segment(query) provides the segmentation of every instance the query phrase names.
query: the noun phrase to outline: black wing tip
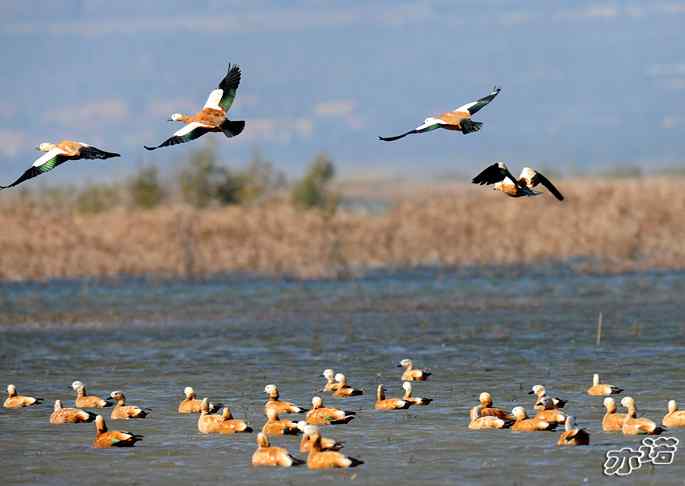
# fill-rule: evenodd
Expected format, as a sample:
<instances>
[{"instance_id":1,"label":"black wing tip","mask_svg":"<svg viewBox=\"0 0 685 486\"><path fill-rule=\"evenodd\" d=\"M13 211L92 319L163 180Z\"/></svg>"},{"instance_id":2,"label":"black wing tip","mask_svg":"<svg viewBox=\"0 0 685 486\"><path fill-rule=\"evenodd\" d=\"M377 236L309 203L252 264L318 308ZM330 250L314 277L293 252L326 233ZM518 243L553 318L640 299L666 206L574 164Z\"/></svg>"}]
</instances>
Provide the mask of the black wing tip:
<instances>
[{"instance_id":1,"label":"black wing tip","mask_svg":"<svg viewBox=\"0 0 685 486\"><path fill-rule=\"evenodd\" d=\"M152 147L144 145L144 148L149 151L151 151L155 150L160 147Z\"/></svg>"}]
</instances>

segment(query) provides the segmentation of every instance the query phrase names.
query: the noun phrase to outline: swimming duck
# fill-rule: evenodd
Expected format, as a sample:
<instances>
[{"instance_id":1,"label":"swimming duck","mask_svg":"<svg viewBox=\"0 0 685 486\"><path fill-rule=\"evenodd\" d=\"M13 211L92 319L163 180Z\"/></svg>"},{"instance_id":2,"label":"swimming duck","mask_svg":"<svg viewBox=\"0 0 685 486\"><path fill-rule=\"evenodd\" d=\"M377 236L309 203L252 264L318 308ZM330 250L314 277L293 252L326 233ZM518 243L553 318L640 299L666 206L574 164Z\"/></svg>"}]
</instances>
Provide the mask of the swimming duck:
<instances>
[{"instance_id":1,"label":"swimming duck","mask_svg":"<svg viewBox=\"0 0 685 486\"><path fill-rule=\"evenodd\" d=\"M348 385L347 380L345 375L341 373L336 373L335 377L337 388L333 393L333 395L340 398L344 398L354 396L362 395L364 393L361 389L356 389Z\"/></svg>"},{"instance_id":2,"label":"swimming duck","mask_svg":"<svg viewBox=\"0 0 685 486\"><path fill-rule=\"evenodd\" d=\"M627 414L617 413L617 407L614 398L606 397L603 402L606 412L602 421L602 429L606 432L621 432Z\"/></svg>"},{"instance_id":3,"label":"swimming duck","mask_svg":"<svg viewBox=\"0 0 685 486\"><path fill-rule=\"evenodd\" d=\"M128 447L133 447L135 443L142 440L143 436L139 434L133 434L123 431L108 431L104 419L101 415L97 415L95 420L96 430L96 437L92 445L95 448Z\"/></svg>"},{"instance_id":4,"label":"swimming duck","mask_svg":"<svg viewBox=\"0 0 685 486\"><path fill-rule=\"evenodd\" d=\"M45 153L33 163L33 165L28 169L16 180L8 186L0 186L0 190L13 187L27 180L47 172L67 161L71 160L86 159L106 159L120 156L120 154L104 151L84 143L68 140L63 140L57 144L49 143L41 143L36 149Z\"/></svg>"},{"instance_id":5,"label":"swimming duck","mask_svg":"<svg viewBox=\"0 0 685 486\"><path fill-rule=\"evenodd\" d=\"M412 404L405 400L397 398L386 398L384 386L381 384L377 386L376 401L373 407L378 410L390 410L407 409Z\"/></svg>"},{"instance_id":6,"label":"swimming duck","mask_svg":"<svg viewBox=\"0 0 685 486\"><path fill-rule=\"evenodd\" d=\"M189 386L184 388L185 399L180 402L178 408L178 413L201 413L202 409L202 400L198 399L196 393L192 387ZM217 411L218 407L211 403L209 403L209 412L213 413Z\"/></svg>"},{"instance_id":7,"label":"swimming duck","mask_svg":"<svg viewBox=\"0 0 685 486\"><path fill-rule=\"evenodd\" d=\"M234 419L228 407L224 407L220 415L211 415L209 409L209 402L207 398L204 398L201 403L201 412L198 421L198 430L203 433L208 434L212 433L229 434L244 432L251 432L251 430L244 420Z\"/></svg>"},{"instance_id":8,"label":"swimming duck","mask_svg":"<svg viewBox=\"0 0 685 486\"><path fill-rule=\"evenodd\" d=\"M621 405L627 409L626 416L622 426L622 431L624 435L640 435L642 434L657 435L661 434L664 430L663 428L657 426L656 423L649 419L643 417L637 418L637 408L634 400L631 396L626 396L621 401Z\"/></svg>"},{"instance_id":9,"label":"swimming duck","mask_svg":"<svg viewBox=\"0 0 685 486\"><path fill-rule=\"evenodd\" d=\"M424 406L430 404L433 400L429 398L415 397L412 396L412 384L409 382L403 382L402 387L404 391L404 396L403 394L402 400L409 402L411 405L415 405Z\"/></svg>"},{"instance_id":10,"label":"swimming duck","mask_svg":"<svg viewBox=\"0 0 685 486\"><path fill-rule=\"evenodd\" d=\"M75 406L79 407L88 408L102 408L109 407L112 405L109 401L93 395L88 395L84 384L79 381L74 381L70 387L76 392Z\"/></svg>"},{"instance_id":11,"label":"swimming duck","mask_svg":"<svg viewBox=\"0 0 685 486\"><path fill-rule=\"evenodd\" d=\"M321 397L317 396L312 398L312 407L306 414L306 423L316 425L341 424L349 423L354 417L354 413L345 411L330 407L324 407Z\"/></svg>"},{"instance_id":12,"label":"swimming duck","mask_svg":"<svg viewBox=\"0 0 685 486\"><path fill-rule=\"evenodd\" d=\"M265 387L264 391L267 395L267 400L265 404L265 409L274 408L279 413L303 413L305 410L289 402L279 400L279 392L277 386L273 384L270 384Z\"/></svg>"},{"instance_id":13,"label":"swimming duck","mask_svg":"<svg viewBox=\"0 0 685 486\"><path fill-rule=\"evenodd\" d=\"M662 424L666 427L670 427L674 428L685 427L685 410L678 410L677 404L675 400L669 400L667 405L668 413L664 416L662 420Z\"/></svg>"},{"instance_id":14,"label":"swimming duck","mask_svg":"<svg viewBox=\"0 0 685 486\"><path fill-rule=\"evenodd\" d=\"M431 373L426 370L418 369L413 368L413 364L411 359L403 359L398 366L404 368L404 371L401 377L401 381L423 381L427 380Z\"/></svg>"},{"instance_id":15,"label":"swimming duck","mask_svg":"<svg viewBox=\"0 0 685 486\"><path fill-rule=\"evenodd\" d=\"M307 459L307 465L309 469L347 468L356 466L364 462L346 456L339 452L328 450L323 450L321 444L321 436L319 432L318 427L310 425L306 429L305 434L309 435L310 439L309 453Z\"/></svg>"},{"instance_id":16,"label":"swimming duck","mask_svg":"<svg viewBox=\"0 0 685 486\"><path fill-rule=\"evenodd\" d=\"M41 398L34 398L36 397L18 395L15 385L9 384L7 387L8 398L3 402L3 407L10 409L21 408L40 404L44 400Z\"/></svg>"},{"instance_id":17,"label":"swimming duck","mask_svg":"<svg viewBox=\"0 0 685 486\"><path fill-rule=\"evenodd\" d=\"M482 407L478 405L471 408L470 413L470 420L468 428L473 430L494 429L498 429L509 428L514 422L514 420L504 419L494 415L487 415L483 416L481 415Z\"/></svg>"},{"instance_id":18,"label":"swimming duck","mask_svg":"<svg viewBox=\"0 0 685 486\"><path fill-rule=\"evenodd\" d=\"M267 420L262 429L262 433L273 436L274 435L297 435L300 431L295 422L285 419L281 420L279 417L278 412L275 408L266 408L266 414Z\"/></svg>"},{"instance_id":19,"label":"swimming duck","mask_svg":"<svg viewBox=\"0 0 685 486\"><path fill-rule=\"evenodd\" d=\"M300 444L300 452L309 452L310 449L311 437L306 433L306 429L311 431L311 425L304 421L305 420L297 422L297 427L303 434ZM342 449L345 443L321 436L321 450L332 450L336 451Z\"/></svg>"},{"instance_id":20,"label":"swimming duck","mask_svg":"<svg viewBox=\"0 0 685 486\"><path fill-rule=\"evenodd\" d=\"M54 404L54 408L49 420L49 423L53 424L80 423L91 422L95 419L95 415L89 412L76 408L64 408L60 400L56 400Z\"/></svg>"},{"instance_id":21,"label":"swimming duck","mask_svg":"<svg viewBox=\"0 0 685 486\"><path fill-rule=\"evenodd\" d=\"M551 423L562 424L566 423L566 415L558 409L554 407L553 400L549 397L544 396L539 402L543 409L538 409L535 418L546 421Z\"/></svg>"},{"instance_id":22,"label":"swimming duck","mask_svg":"<svg viewBox=\"0 0 685 486\"><path fill-rule=\"evenodd\" d=\"M227 115L235 98L241 78L241 72L239 66L229 64L227 73L216 89L211 92L202 110L194 115L187 115L176 113L171 115L169 121L181 122L186 125L174 133L172 137L155 147L145 146L146 150L153 150L164 147L189 142L209 132L221 132L228 138L236 136L242 132L245 126L245 121L234 121L228 120Z\"/></svg>"},{"instance_id":23,"label":"swimming duck","mask_svg":"<svg viewBox=\"0 0 685 486\"><path fill-rule=\"evenodd\" d=\"M547 396L545 387L542 385L534 385L528 393L529 395L533 394L536 395L536 401L534 407L535 409L540 410L545 409L542 403L542 399ZM551 397L554 407L560 409L564 407L568 400L564 400L557 397Z\"/></svg>"},{"instance_id":24,"label":"swimming duck","mask_svg":"<svg viewBox=\"0 0 685 486\"><path fill-rule=\"evenodd\" d=\"M584 429L579 428L575 426L575 417L571 416L567 416L565 423L565 431L561 433L560 437L557 443L560 446L576 446L589 445L590 441L590 434Z\"/></svg>"},{"instance_id":25,"label":"swimming duck","mask_svg":"<svg viewBox=\"0 0 685 486\"><path fill-rule=\"evenodd\" d=\"M117 390L110 393L111 398L115 400L116 404L112 410L111 415L111 420L124 420L140 418L144 418L149 414L149 409L142 409L136 406L126 405L126 400L123 392Z\"/></svg>"},{"instance_id":26,"label":"swimming duck","mask_svg":"<svg viewBox=\"0 0 685 486\"><path fill-rule=\"evenodd\" d=\"M287 449L279 447L274 447L270 445L268 438L265 434L261 432L257 434L256 442L257 444L257 450L253 453L251 461L253 466L274 466L289 467L301 464L304 462L296 458L289 453Z\"/></svg>"},{"instance_id":27,"label":"swimming duck","mask_svg":"<svg viewBox=\"0 0 685 486\"><path fill-rule=\"evenodd\" d=\"M466 134L480 130L482 123L473 121L471 117L494 99L501 90L496 86L490 94L477 100L463 105L450 112L446 112L439 115L429 117L424 120L424 123L412 130L396 136L378 138L383 141L394 141L402 138L408 135L428 132L438 128L442 128L453 131L459 131Z\"/></svg>"},{"instance_id":28,"label":"swimming duck","mask_svg":"<svg viewBox=\"0 0 685 486\"><path fill-rule=\"evenodd\" d=\"M557 427L557 423L551 423L541 419L535 418L528 418L524 408L519 406L513 409L512 411L515 421L511 428L513 431L524 432L549 431L553 430Z\"/></svg>"},{"instance_id":29,"label":"swimming duck","mask_svg":"<svg viewBox=\"0 0 685 486\"><path fill-rule=\"evenodd\" d=\"M607 384L599 384L599 374L595 373L593 376L593 385L587 389L587 394L593 396L606 396L614 394L620 394L624 390L620 388L613 385Z\"/></svg>"},{"instance_id":30,"label":"swimming duck","mask_svg":"<svg viewBox=\"0 0 685 486\"><path fill-rule=\"evenodd\" d=\"M323 371L323 375L326 379L326 383L321 391L331 393L336 391L340 386L340 384L335 382L334 375L334 371L331 369L326 369Z\"/></svg>"},{"instance_id":31,"label":"swimming duck","mask_svg":"<svg viewBox=\"0 0 685 486\"><path fill-rule=\"evenodd\" d=\"M494 184L494 189L502 192L512 197L535 196L543 193L533 190L540 183L546 188L560 201L564 200L564 196L560 192L552 183L552 182L538 171L525 167L522 171L518 179L514 178L504 162L496 162L485 169L472 179L472 183L482 185Z\"/></svg>"},{"instance_id":32,"label":"swimming duck","mask_svg":"<svg viewBox=\"0 0 685 486\"><path fill-rule=\"evenodd\" d=\"M506 410L498 408L493 407L493 400L491 394L487 392L483 392L479 395L479 399L480 405L479 416L494 416L506 420L514 420L514 417Z\"/></svg>"}]
</instances>

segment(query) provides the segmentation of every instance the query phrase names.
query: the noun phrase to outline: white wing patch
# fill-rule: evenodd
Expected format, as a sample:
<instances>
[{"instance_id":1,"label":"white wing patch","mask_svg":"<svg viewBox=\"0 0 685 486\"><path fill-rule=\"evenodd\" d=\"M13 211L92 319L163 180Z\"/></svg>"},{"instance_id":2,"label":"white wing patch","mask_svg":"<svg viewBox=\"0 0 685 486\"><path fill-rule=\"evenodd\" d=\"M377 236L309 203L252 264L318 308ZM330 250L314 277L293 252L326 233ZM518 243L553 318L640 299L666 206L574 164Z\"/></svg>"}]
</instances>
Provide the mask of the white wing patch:
<instances>
[{"instance_id":1,"label":"white wing patch","mask_svg":"<svg viewBox=\"0 0 685 486\"><path fill-rule=\"evenodd\" d=\"M447 124L446 122L438 118L430 117L425 119L423 124L419 126L414 130L418 131L423 130L437 124Z\"/></svg>"},{"instance_id":2,"label":"white wing patch","mask_svg":"<svg viewBox=\"0 0 685 486\"><path fill-rule=\"evenodd\" d=\"M478 103L479 102L475 101L463 105L452 111L457 112L465 112L469 113L469 109Z\"/></svg>"},{"instance_id":3,"label":"white wing patch","mask_svg":"<svg viewBox=\"0 0 685 486\"><path fill-rule=\"evenodd\" d=\"M33 164L34 167L38 167L44 164L53 158L58 155L65 154L65 152L58 148L54 148L49 151L36 160Z\"/></svg>"},{"instance_id":4,"label":"white wing patch","mask_svg":"<svg viewBox=\"0 0 685 486\"><path fill-rule=\"evenodd\" d=\"M527 167L524 167L521 172L519 179L524 179L528 181L528 182L532 181L532 180L535 175L535 171Z\"/></svg>"},{"instance_id":5,"label":"white wing patch","mask_svg":"<svg viewBox=\"0 0 685 486\"><path fill-rule=\"evenodd\" d=\"M190 122L192 123L186 125L177 131L172 135L177 136L182 136L186 135L191 132L195 129L199 127L212 128L211 126L199 123L200 122Z\"/></svg>"},{"instance_id":6,"label":"white wing patch","mask_svg":"<svg viewBox=\"0 0 685 486\"><path fill-rule=\"evenodd\" d=\"M218 110L222 110L219 104L223 95L223 89L215 89L210 93L206 103L205 102L204 108L208 108Z\"/></svg>"}]
</instances>

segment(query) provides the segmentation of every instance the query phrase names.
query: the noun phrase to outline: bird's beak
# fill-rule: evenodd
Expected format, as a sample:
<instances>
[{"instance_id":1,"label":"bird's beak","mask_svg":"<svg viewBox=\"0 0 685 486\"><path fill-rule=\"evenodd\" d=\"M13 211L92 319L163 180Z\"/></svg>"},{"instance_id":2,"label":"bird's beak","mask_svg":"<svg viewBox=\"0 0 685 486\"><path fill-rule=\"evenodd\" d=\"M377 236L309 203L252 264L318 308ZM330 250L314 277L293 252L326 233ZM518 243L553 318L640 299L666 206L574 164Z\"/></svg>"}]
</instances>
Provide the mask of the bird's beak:
<instances>
[{"instance_id":1,"label":"bird's beak","mask_svg":"<svg viewBox=\"0 0 685 486\"><path fill-rule=\"evenodd\" d=\"M529 395L533 395L534 394L534 390L533 392L532 390L528 392Z\"/></svg>"},{"instance_id":2,"label":"bird's beak","mask_svg":"<svg viewBox=\"0 0 685 486\"><path fill-rule=\"evenodd\" d=\"M33 148L36 149L34 150L41 151L40 147L38 146L37 146Z\"/></svg>"},{"instance_id":3,"label":"bird's beak","mask_svg":"<svg viewBox=\"0 0 685 486\"><path fill-rule=\"evenodd\" d=\"M173 122L174 120L170 118L166 120L169 122Z\"/></svg>"},{"instance_id":4,"label":"bird's beak","mask_svg":"<svg viewBox=\"0 0 685 486\"><path fill-rule=\"evenodd\" d=\"M401 368L402 366L403 365L399 364L396 366Z\"/></svg>"}]
</instances>

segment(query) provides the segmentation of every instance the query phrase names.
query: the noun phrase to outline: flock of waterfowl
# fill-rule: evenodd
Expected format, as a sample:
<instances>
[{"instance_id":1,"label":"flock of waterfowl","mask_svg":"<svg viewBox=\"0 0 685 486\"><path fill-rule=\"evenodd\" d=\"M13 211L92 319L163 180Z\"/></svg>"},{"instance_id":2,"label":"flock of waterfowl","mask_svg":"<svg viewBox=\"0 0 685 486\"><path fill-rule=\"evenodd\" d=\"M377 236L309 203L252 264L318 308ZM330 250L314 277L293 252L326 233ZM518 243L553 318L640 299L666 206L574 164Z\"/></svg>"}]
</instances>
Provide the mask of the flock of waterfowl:
<instances>
[{"instance_id":1,"label":"flock of waterfowl","mask_svg":"<svg viewBox=\"0 0 685 486\"><path fill-rule=\"evenodd\" d=\"M211 91L202 109L193 115L173 113L167 121L184 123L183 127L178 130L168 139L156 146L143 146L149 151L161 148L189 142L211 132L223 133L228 139L238 135L245 129L246 121L228 120L228 113L235 99L242 74L239 66L229 64L228 71L215 90ZM6 186L0 185L0 189L13 187L27 180L49 171L69 160L88 159L106 159L120 156L120 154L101 150L85 143L69 140L64 140L58 143L42 143L36 148L45 153L34 162L18 179ZM518 179L514 177L503 162L496 162L474 177L472 183L483 185L494 185L494 189L513 197L532 196L542 194L533 189L540 184L545 187L559 200L564 200L563 196L550 180L535 170L525 167ZM480 130L482 122L473 121L471 117L488 104L500 93L501 88L496 87L487 96L460 106L454 110L426 118L422 124L414 129L396 136L378 138L384 141L395 141L411 134L425 133L439 128L469 134Z\"/></svg>"},{"instance_id":2,"label":"flock of waterfowl","mask_svg":"<svg viewBox=\"0 0 685 486\"><path fill-rule=\"evenodd\" d=\"M322 396L314 396L311 400L312 407L308 410L281 399L278 387L274 384L267 384L264 389L266 396L264 407L265 422L257 436L257 448L250 461L256 466L279 466L288 467L306 462L294 457L286 448L270 446L269 437L274 436L303 435L298 450L307 454L306 465L312 469L347 468L362 464L360 460L339 453L344 444L333 439L322 436L319 426L347 424L355 418L356 412L347 411L324 405ZM125 394L119 390L113 391L107 400L95 395L89 395L84 384L75 380L71 386L75 394L74 408L64 407L61 399L55 400L53 411L49 419L49 424L63 424L95 422L96 433L92 446L96 448L133 447L144 436L124 431L108 429L103 416L83 409L99 409L112 407L110 420L145 419L152 410L127 404ZM178 414L199 414L197 425L199 432L206 434L223 434L248 433L253 431L246 421L234 418L229 408L216 406L206 397L200 400L192 387L185 387L184 398L178 405ZM402 398L387 398L382 384L378 386L374 408L381 411L406 409L412 406L428 405L432 400L413 396L411 381L424 381L432 374L426 370L414 368L411 360L403 359L398 366L405 368L402 375L404 394ZM350 386L345 375L326 368L322 373L326 381L321 391L338 398L346 398L363 395L363 391ZM7 388L8 396L3 404L3 408L16 409L38 405L44 402L42 398L19 395L15 386L11 383ZM296 421L281 418L281 415L305 413L304 420Z\"/></svg>"},{"instance_id":3,"label":"flock of waterfowl","mask_svg":"<svg viewBox=\"0 0 685 486\"><path fill-rule=\"evenodd\" d=\"M342 454L343 443L331 438L322 436L320 426L349 424L357 413L324 405L322 396L313 396L309 410L282 399L277 385L269 384L263 389L266 396L264 411L266 420L256 438L257 448L250 459L254 466L277 466L288 467L305 463L312 469L347 468L362 464L360 460ZM510 411L494 407L492 395L486 391L479 395L479 404L470 409L468 428L472 430L509 429L515 432L554 431L560 424L565 426L556 443L560 446L581 446L590 444L590 432L576 426L574 417L564 412L567 401L557 397L548 396L544 385L534 385L529 393L535 395L534 408L536 415L529 418L524 407L516 406ZM48 422L56 424L95 422L96 433L92 446L96 448L131 447L143 439L143 435L117 430L108 430L104 417L86 410L112 407L110 420L144 419L150 414L150 410L127 404L123 391L113 391L108 399L88 394L82 381L74 381L71 386L76 395L74 400L75 408L64 407L61 400L56 400ZM606 396L603 402L606 412L602 420L602 429L606 432L621 432L626 435L658 435L668 427L685 427L685 410L678 410L675 400L668 401L668 410L662 421L663 428L645 417L639 417L634 399L627 395L619 403L626 409L626 413L617 413L616 401L610 396L622 393L622 388L599 382L599 376L595 373L592 386L587 389L588 396ZM192 387L185 387L183 400L178 405L178 414L199 414L197 425L199 432L206 434L224 434L247 433L254 431L245 420L234 418L229 408L215 405L206 397L200 400ZM387 397L382 383L377 386L374 409L381 411L403 410L410 407L430 405L432 399L412 396L412 382L427 380L431 375L430 371L414 368L411 360L405 359L398 365L404 368L401 378L404 392L403 397ZM338 398L346 398L365 394L362 390L351 387L342 373L334 374L333 370L327 369L322 372L326 381L321 391ZM19 395L14 385L8 385L4 407L14 409L39 405L43 399ZM299 452L307 455L306 461L298 459L285 448L271 446L269 436L296 436L301 434ZM304 420L296 421L280 418L283 414L303 414Z\"/></svg>"}]
</instances>

